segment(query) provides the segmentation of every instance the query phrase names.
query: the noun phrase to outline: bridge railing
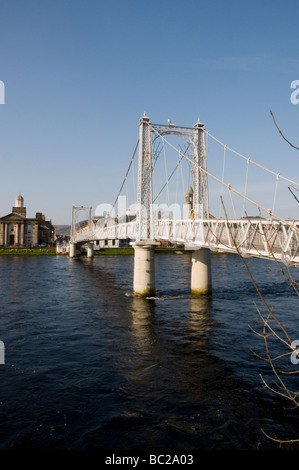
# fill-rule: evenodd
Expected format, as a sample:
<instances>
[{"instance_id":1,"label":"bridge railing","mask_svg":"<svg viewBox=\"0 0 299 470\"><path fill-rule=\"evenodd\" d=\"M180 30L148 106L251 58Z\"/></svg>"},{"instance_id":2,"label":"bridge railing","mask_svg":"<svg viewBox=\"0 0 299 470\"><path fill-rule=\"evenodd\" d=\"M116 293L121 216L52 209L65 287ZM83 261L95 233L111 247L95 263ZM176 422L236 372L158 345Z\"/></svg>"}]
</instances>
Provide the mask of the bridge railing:
<instances>
[{"instance_id":1,"label":"bridge railing","mask_svg":"<svg viewBox=\"0 0 299 470\"><path fill-rule=\"evenodd\" d=\"M299 264L299 221L284 223L276 220L254 219L208 219L204 220L178 219L155 219L154 224L154 239L158 241L169 241L173 243L180 243L190 248L207 247L214 251L238 252L244 255L266 258L276 258L288 264ZM131 222L97 227L93 230L77 233L72 241L76 243L85 243L89 241L112 239L129 239L133 241L137 239L137 220Z\"/></svg>"},{"instance_id":2,"label":"bridge railing","mask_svg":"<svg viewBox=\"0 0 299 470\"><path fill-rule=\"evenodd\" d=\"M105 226L106 225L99 226L95 226L94 230L76 231L72 240L70 240L74 243L82 243L90 241L111 239L135 239L137 230L137 223L134 219L133 221L126 223L117 224Z\"/></svg>"},{"instance_id":3,"label":"bridge railing","mask_svg":"<svg viewBox=\"0 0 299 470\"><path fill-rule=\"evenodd\" d=\"M127 223L116 224L111 226L105 227L95 228L95 239L135 239L136 237L137 226L137 222L135 220Z\"/></svg>"},{"instance_id":4,"label":"bridge railing","mask_svg":"<svg viewBox=\"0 0 299 470\"><path fill-rule=\"evenodd\" d=\"M278 221L258 219L238 219L234 220L218 219L197 220L183 219L179 220L165 219L156 220L155 227L155 238L158 240L167 240L177 243L182 243L191 247L202 246L208 247L214 250L221 251L235 252L239 251L242 255L255 256L266 258L276 258L287 263L299 263L299 222L295 222L283 223Z\"/></svg>"}]
</instances>

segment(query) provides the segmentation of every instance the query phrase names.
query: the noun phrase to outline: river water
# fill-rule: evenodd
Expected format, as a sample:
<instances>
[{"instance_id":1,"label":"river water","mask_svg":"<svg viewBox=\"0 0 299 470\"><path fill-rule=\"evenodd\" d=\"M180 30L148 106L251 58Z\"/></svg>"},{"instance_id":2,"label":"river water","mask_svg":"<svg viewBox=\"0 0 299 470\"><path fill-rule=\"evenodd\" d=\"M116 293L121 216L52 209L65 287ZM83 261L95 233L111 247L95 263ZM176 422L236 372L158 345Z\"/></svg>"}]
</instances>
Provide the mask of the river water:
<instances>
[{"instance_id":1,"label":"river water","mask_svg":"<svg viewBox=\"0 0 299 470\"><path fill-rule=\"evenodd\" d=\"M237 450L277 449L277 444L269 440L261 431L282 439L298 439L299 410L285 410L290 404L263 387L260 373L271 383L273 376L267 363L253 354L252 349L265 356L264 341L249 326L260 329L257 307L263 308L257 293L239 258L234 255L212 255L213 294L199 298L190 296L190 255L167 255L155 256L157 296L151 300L132 297L133 256L96 256L92 259L70 259L66 256L0 257L1 310L0 321L0 339L5 343L5 363L0 365L0 449L99 449L125 451L135 449L156 451ZM274 263L263 260L251 260L250 269L264 297L288 330L292 339L299 340L298 323L298 298ZM292 370L296 368L288 357L283 364ZM292 268L291 274L298 280L298 270ZM290 382L292 388L298 390L298 383Z\"/></svg>"}]
</instances>

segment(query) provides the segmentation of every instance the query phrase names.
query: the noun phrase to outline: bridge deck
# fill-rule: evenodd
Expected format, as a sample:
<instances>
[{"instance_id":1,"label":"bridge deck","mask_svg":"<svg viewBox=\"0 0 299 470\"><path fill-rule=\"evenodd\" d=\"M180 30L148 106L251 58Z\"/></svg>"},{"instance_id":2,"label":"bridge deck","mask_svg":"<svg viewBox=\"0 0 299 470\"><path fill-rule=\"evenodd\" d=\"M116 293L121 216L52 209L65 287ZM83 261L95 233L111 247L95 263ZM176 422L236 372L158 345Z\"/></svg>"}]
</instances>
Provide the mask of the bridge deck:
<instances>
[{"instance_id":1,"label":"bridge deck","mask_svg":"<svg viewBox=\"0 0 299 470\"><path fill-rule=\"evenodd\" d=\"M150 239L157 241L168 241L174 243L184 244L187 249L198 249L203 246L215 251L239 253L243 255L282 261L287 265L299 265L299 221L286 223L274 220L254 219L211 219L201 220L179 219L156 219L152 226ZM139 233L138 223L135 218L132 222L108 225L102 219L101 224L94 226L91 230L87 228L76 231L71 239L71 243L82 244L95 240L128 239L132 241L138 241L142 238Z\"/></svg>"}]
</instances>

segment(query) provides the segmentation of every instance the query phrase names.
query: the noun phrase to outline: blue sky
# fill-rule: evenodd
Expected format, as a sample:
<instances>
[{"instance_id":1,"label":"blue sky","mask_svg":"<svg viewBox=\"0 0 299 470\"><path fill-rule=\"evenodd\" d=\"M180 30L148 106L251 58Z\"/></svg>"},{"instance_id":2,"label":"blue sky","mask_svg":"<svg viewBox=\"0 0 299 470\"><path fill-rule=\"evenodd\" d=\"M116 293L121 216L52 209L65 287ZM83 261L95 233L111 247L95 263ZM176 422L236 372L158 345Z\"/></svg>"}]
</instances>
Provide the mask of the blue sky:
<instances>
[{"instance_id":1,"label":"blue sky","mask_svg":"<svg viewBox=\"0 0 299 470\"><path fill-rule=\"evenodd\" d=\"M271 109L279 125L288 139L298 146L299 105L291 104L291 82L299 79L298 30L298 2L294 0L225 1L177 0L128 1L76 0L0 0L0 79L5 83L5 104L0 105L0 216L10 213L17 194L23 194L29 217L40 211L56 224L69 224L72 205L95 206L102 203L113 203L122 182L138 138L139 119L144 112L156 123L166 123L169 118L177 125L193 126L199 116L209 132L232 148L269 168L294 180L299 181L298 151L290 147L279 135L270 115ZM299 217L298 207L289 193L284 192L277 207L283 217Z\"/></svg>"}]
</instances>

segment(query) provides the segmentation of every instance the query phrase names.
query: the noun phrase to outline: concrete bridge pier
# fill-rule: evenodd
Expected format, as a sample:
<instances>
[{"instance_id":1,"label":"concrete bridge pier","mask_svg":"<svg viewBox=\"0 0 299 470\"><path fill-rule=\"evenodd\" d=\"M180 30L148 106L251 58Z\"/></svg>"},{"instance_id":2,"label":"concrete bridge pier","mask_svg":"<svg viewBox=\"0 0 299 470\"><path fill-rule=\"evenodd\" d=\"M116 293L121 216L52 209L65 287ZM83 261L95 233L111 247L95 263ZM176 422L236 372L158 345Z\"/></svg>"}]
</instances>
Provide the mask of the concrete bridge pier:
<instances>
[{"instance_id":1,"label":"concrete bridge pier","mask_svg":"<svg viewBox=\"0 0 299 470\"><path fill-rule=\"evenodd\" d=\"M134 252L134 270L133 291L133 295L142 297L153 296L155 293L155 261L154 257L155 247L160 244L153 241L141 241L133 244Z\"/></svg>"},{"instance_id":2,"label":"concrete bridge pier","mask_svg":"<svg viewBox=\"0 0 299 470\"><path fill-rule=\"evenodd\" d=\"M191 257L191 294L198 295L203 295L212 293L211 268L211 253L210 249L206 248L200 248L200 249L193 251Z\"/></svg>"},{"instance_id":3,"label":"concrete bridge pier","mask_svg":"<svg viewBox=\"0 0 299 470\"><path fill-rule=\"evenodd\" d=\"M89 258L93 258L94 254L94 248L92 243L88 243L86 247L87 253L87 257Z\"/></svg>"},{"instance_id":4,"label":"concrete bridge pier","mask_svg":"<svg viewBox=\"0 0 299 470\"><path fill-rule=\"evenodd\" d=\"M72 257L70 258L76 257L76 249L77 247L75 243L70 243L69 248L69 257Z\"/></svg>"}]
</instances>

